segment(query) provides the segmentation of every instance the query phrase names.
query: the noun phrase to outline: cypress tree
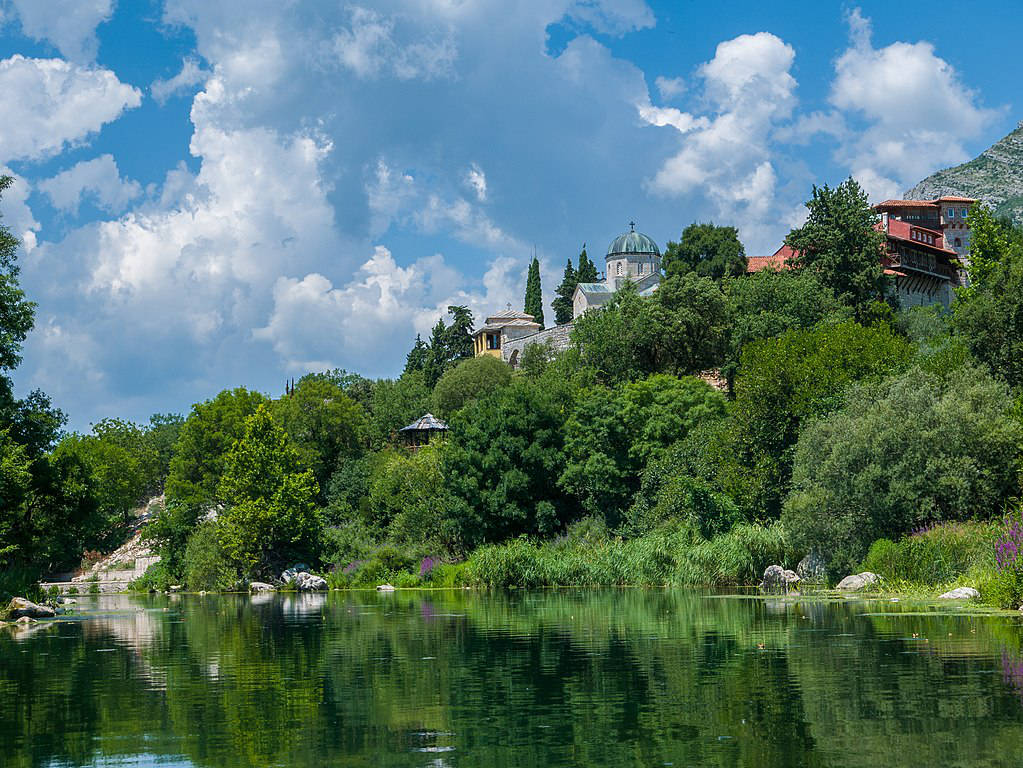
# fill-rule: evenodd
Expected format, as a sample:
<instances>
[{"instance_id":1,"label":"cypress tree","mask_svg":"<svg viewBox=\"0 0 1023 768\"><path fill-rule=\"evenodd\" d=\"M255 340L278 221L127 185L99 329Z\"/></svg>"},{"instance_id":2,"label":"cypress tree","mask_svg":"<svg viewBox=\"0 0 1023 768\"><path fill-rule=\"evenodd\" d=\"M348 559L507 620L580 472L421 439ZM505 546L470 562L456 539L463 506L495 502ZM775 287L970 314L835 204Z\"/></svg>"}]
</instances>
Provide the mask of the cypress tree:
<instances>
[{"instance_id":1,"label":"cypress tree","mask_svg":"<svg viewBox=\"0 0 1023 768\"><path fill-rule=\"evenodd\" d=\"M584 243L583 248L579 256L579 266L576 273L577 283L588 283L597 282L598 278L597 268L593 262L589 260Z\"/></svg>"},{"instance_id":2,"label":"cypress tree","mask_svg":"<svg viewBox=\"0 0 1023 768\"><path fill-rule=\"evenodd\" d=\"M524 310L527 314L532 315L535 321L540 324L542 330L544 326L544 318L542 304L542 293L540 273L540 267L538 259L534 256L529 268L527 280L524 304Z\"/></svg>"},{"instance_id":3,"label":"cypress tree","mask_svg":"<svg viewBox=\"0 0 1023 768\"><path fill-rule=\"evenodd\" d=\"M414 345L407 355L404 373L410 373L416 371L423 370L426 364L429 350L428 346L422 339L420 334L417 334Z\"/></svg>"},{"instance_id":4,"label":"cypress tree","mask_svg":"<svg viewBox=\"0 0 1023 768\"><path fill-rule=\"evenodd\" d=\"M423 368L426 383L432 388L436 383L445 370L448 358L447 339L447 329L441 317L432 330L431 337Z\"/></svg>"},{"instance_id":5,"label":"cypress tree","mask_svg":"<svg viewBox=\"0 0 1023 768\"><path fill-rule=\"evenodd\" d=\"M552 307L555 312L556 323L560 325L571 321L573 313L573 305L572 300L575 288L578 281L578 276L571 259L568 258L562 281L555 292L557 297L552 301Z\"/></svg>"}]
</instances>

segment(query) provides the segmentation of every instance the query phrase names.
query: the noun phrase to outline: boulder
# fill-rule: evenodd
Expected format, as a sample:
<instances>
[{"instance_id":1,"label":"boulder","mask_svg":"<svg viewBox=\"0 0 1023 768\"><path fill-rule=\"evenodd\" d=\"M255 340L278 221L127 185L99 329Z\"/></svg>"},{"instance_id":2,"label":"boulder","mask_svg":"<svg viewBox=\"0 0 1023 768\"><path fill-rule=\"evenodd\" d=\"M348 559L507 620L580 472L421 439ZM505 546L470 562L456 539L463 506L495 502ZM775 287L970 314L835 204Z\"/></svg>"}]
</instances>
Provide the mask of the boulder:
<instances>
[{"instance_id":1,"label":"boulder","mask_svg":"<svg viewBox=\"0 0 1023 768\"><path fill-rule=\"evenodd\" d=\"M979 592L975 589L971 587L959 587L943 594L939 595L939 599L961 600L962 599L974 599L979 597Z\"/></svg>"},{"instance_id":2,"label":"boulder","mask_svg":"<svg viewBox=\"0 0 1023 768\"><path fill-rule=\"evenodd\" d=\"M839 582L836 588L843 591L858 591L863 589L868 586L876 584L879 580L878 575L871 572L863 572L858 574L847 576Z\"/></svg>"},{"instance_id":3,"label":"boulder","mask_svg":"<svg viewBox=\"0 0 1023 768\"><path fill-rule=\"evenodd\" d=\"M764 591L777 590L786 590L796 585L801 579L795 572L785 569L779 565L770 565L765 570L761 587Z\"/></svg>"},{"instance_id":4,"label":"boulder","mask_svg":"<svg viewBox=\"0 0 1023 768\"><path fill-rule=\"evenodd\" d=\"M824 583L826 576L826 561L820 554L815 551L810 551L798 564L796 570L797 575L803 580L818 583Z\"/></svg>"},{"instance_id":5,"label":"boulder","mask_svg":"<svg viewBox=\"0 0 1023 768\"><path fill-rule=\"evenodd\" d=\"M292 569L288 569L282 575L282 581L286 584L292 584L298 591L318 591L327 589L327 583L325 579L305 571L296 571Z\"/></svg>"},{"instance_id":6,"label":"boulder","mask_svg":"<svg viewBox=\"0 0 1023 768\"><path fill-rule=\"evenodd\" d=\"M170 585L168 588L168 592L171 593L181 592L183 589L183 585Z\"/></svg>"},{"instance_id":7,"label":"boulder","mask_svg":"<svg viewBox=\"0 0 1023 768\"><path fill-rule=\"evenodd\" d=\"M395 592L395 587L389 584L377 585L376 589L377 591L386 592Z\"/></svg>"},{"instance_id":8,"label":"boulder","mask_svg":"<svg viewBox=\"0 0 1023 768\"><path fill-rule=\"evenodd\" d=\"M6 612L9 619L19 619L23 617L27 617L31 619L52 618L56 616L56 611L51 607L44 605L39 605L21 597L15 597L10 602Z\"/></svg>"},{"instance_id":9,"label":"boulder","mask_svg":"<svg viewBox=\"0 0 1023 768\"><path fill-rule=\"evenodd\" d=\"M37 623L36 620L28 616L22 616L14 622L17 625L28 625Z\"/></svg>"},{"instance_id":10,"label":"boulder","mask_svg":"<svg viewBox=\"0 0 1023 768\"><path fill-rule=\"evenodd\" d=\"M249 584L249 591L253 593L266 592L271 592L275 590L274 586L265 582L254 581Z\"/></svg>"}]
</instances>

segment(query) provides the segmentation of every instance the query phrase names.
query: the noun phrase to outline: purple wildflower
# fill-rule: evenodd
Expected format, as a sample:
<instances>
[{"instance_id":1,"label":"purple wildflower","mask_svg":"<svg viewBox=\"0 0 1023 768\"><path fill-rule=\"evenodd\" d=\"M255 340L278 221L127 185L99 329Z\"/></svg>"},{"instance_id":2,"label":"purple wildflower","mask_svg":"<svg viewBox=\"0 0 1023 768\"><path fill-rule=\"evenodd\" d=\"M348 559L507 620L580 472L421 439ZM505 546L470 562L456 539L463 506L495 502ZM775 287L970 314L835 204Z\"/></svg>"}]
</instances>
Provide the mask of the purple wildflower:
<instances>
[{"instance_id":1,"label":"purple wildflower","mask_svg":"<svg viewBox=\"0 0 1023 768\"><path fill-rule=\"evenodd\" d=\"M363 565L367 561L363 560L355 560L348 564L342 571L346 575L350 575Z\"/></svg>"},{"instance_id":2,"label":"purple wildflower","mask_svg":"<svg viewBox=\"0 0 1023 768\"><path fill-rule=\"evenodd\" d=\"M422 559L420 566L420 578L424 578L441 562L440 559L431 556L427 556Z\"/></svg>"}]
</instances>

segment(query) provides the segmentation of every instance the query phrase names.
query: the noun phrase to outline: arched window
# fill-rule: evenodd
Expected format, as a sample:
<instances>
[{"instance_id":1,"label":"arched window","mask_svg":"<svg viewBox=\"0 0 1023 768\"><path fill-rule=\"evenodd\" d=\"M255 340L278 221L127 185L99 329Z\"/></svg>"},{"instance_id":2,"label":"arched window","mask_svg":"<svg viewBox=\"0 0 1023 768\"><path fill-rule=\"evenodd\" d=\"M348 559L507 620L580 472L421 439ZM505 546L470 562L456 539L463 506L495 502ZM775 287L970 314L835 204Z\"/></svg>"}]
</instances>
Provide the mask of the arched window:
<instances>
[{"instance_id":1,"label":"arched window","mask_svg":"<svg viewBox=\"0 0 1023 768\"><path fill-rule=\"evenodd\" d=\"M962 243L960 238L955 238L954 243L956 247L961 247Z\"/></svg>"},{"instance_id":2,"label":"arched window","mask_svg":"<svg viewBox=\"0 0 1023 768\"><path fill-rule=\"evenodd\" d=\"M616 271L617 275L621 275L622 273L622 263L618 261Z\"/></svg>"}]
</instances>

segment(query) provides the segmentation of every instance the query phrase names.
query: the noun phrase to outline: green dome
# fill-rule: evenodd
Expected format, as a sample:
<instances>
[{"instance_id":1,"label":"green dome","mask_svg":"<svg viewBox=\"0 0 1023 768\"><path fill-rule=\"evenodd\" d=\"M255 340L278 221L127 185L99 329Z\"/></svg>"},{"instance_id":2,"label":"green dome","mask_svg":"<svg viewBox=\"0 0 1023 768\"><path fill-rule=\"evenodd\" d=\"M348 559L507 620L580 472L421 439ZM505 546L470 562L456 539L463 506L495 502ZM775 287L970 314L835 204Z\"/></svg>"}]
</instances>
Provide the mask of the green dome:
<instances>
[{"instance_id":1,"label":"green dome","mask_svg":"<svg viewBox=\"0 0 1023 768\"><path fill-rule=\"evenodd\" d=\"M630 224L630 231L619 236L610 245L607 252L607 259L619 256L642 255L649 255L660 256L660 252L656 243L649 237L634 230L634 225Z\"/></svg>"}]
</instances>

